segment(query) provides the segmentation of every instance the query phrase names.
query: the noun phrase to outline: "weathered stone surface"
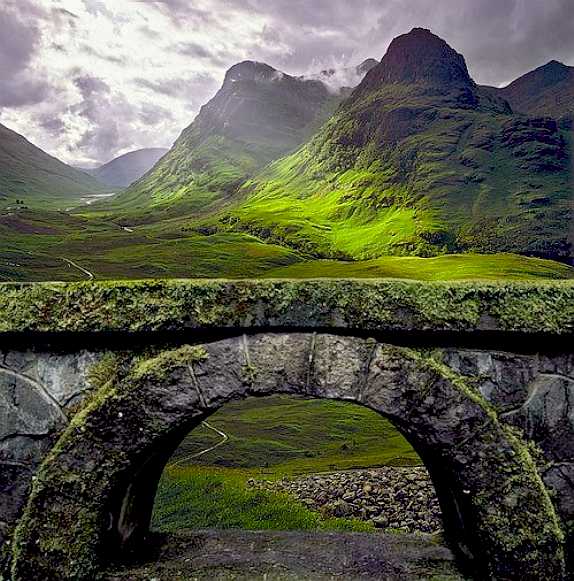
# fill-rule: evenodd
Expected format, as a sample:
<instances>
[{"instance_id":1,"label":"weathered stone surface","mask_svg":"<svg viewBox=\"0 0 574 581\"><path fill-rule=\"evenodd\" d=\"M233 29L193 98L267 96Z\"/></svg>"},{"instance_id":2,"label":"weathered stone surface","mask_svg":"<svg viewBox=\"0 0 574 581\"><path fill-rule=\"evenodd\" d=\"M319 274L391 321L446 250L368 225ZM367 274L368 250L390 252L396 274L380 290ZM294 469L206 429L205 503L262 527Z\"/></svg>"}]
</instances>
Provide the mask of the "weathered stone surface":
<instances>
[{"instance_id":1,"label":"weathered stone surface","mask_svg":"<svg viewBox=\"0 0 574 581\"><path fill-rule=\"evenodd\" d=\"M548 333L571 336L574 331L574 284L570 282L538 283L425 283L410 281L376 280L230 281L168 280L164 281L25 284L0 284L0 333L45 332L92 332L113 331L136 332L231 328L274 329L356 329L374 331L455 331L459 332L494 331L509 331L529 334Z\"/></svg>"},{"instance_id":2,"label":"weathered stone surface","mask_svg":"<svg viewBox=\"0 0 574 581\"><path fill-rule=\"evenodd\" d=\"M563 576L562 539L554 507L530 457L527 446L505 427L468 377L445 365L445 351L414 349L378 344L374 341L329 335L263 335L216 340L202 347L159 348L129 357L111 354L101 359L109 369L107 379L99 367L91 375L100 378L98 390L74 417L38 472L12 543L12 581L23 581L33 575L48 579L82 579L93 574L102 558L140 541L148 527L156 483L174 448L187 432L229 399L279 391L357 401L391 418L410 439L429 468L443 510L445 531L453 546L482 576L539 579L542 571L554 579Z\"/></svg>"},{"instance_id":3,"label":"weathered stone surface","mask_svg":"<svg viewBox=\"0 0 574 581\"><path fill-rule=\"evenodd\" d=\"M537 357L502 352L463 350L447 350L445 354L445 362L452 369L465 376L471 378L475 386L486 399L495 406L498 411L502 412L517 408L525 402L529 394L528 387L538 373L539 363Z\"/></svg>"},{"instance_id":4,"label":"weathered stone surface","mask_svg":"<svg viewBox=\"0 0 574 581\"><path fill-rule=\"evenodd\" d=\"M528 398L520 408L503 416L508 421L522 429L526 436L539 444L549 460L562 461L574 461L574 449L572 445L574 441L574 379L562 375L546 374L540 374L528 385L529 391Z\"/></svg>"},{"instance_id":5,"label":"weathered stone surface","mask_svg":"<svg viewBox=\"0 0 574 581\"><path fill-rule=\"evenodd\" d=\"M540 285L436 284L380 281L328 281L188 282L175 281L152 283L95 283L72 285L0 285L0 562L0 572L12 559L13 581L34 578L82 578L103 554L124 548L144 535L158 477L172 451L187 432L230 399L278 392L355 401L389 417L414 445L430 472L442 507L446 532L459 553L491 575L515 579L559 579L562 575L562 542L557 513L572 547L574 512L573 428L574 358L570 339L574 329L574 286L570 283ZM98 338L103 330L129 333L107 348ZM170 346L155 331L176 332L194 329L193 335L169 334ZM137 350L125 352L134 332L140 332ZM50 343L29 331L51 332ZM398 347L384 342L396 330ZM544 340L531 341L538 332L548 334ZM472 346L453 347L459 338ZM204 347L184 345L190 339Z\"/></svg>"},{"instance_id":6,"label":"weathered stone surface","mask_svg":"<svg viewBox=\"0 0 574 581\"><path fill-rule=\"evenodd\" d=\"M309 364L315 338L311 335L299 334L275 334L269 335L244 336L244 358L245 364L242 371L243 378L249 385L249 393L256 395L266 395L280 391L288 393L306 393L309 389Z\"/></svg>"},{"instance_id":7,"label":"weathered stone surface","mask_svg":"<svg viewBox=\"0 0 574 581\"><path fill-rule=\"evenodd\" d=\"M78 401L84 392L88 391L91 387L87 374L90 368L99 358L98 354L85 350L74 353L61 354L43 353L37 358L37 380L44 385L46 389L62 407Z\"/></svg>"},{"instance_id":8,"label":"weathered stone surface","mask_svg":"<svg viewBox=\"0 0 574 581\"><path fill-rule=\"evenodd\" d=\"M376 347L376 342L330 335L318 335L314 341L310 362L309 393L316 397L342 399L360 401L362 392L366 384L369 364Z\"/></svg>"}]
</instances>

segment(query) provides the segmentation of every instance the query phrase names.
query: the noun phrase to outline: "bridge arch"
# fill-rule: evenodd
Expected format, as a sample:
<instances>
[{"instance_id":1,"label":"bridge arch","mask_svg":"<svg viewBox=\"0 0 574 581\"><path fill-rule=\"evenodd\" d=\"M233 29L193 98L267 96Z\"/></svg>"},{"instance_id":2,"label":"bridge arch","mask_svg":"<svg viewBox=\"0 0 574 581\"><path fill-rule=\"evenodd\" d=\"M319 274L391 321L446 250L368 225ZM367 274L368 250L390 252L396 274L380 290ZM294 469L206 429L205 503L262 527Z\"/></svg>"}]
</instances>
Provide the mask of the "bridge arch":
<instances>
[{"instance_id":1,"label":"bridge arch","mask_svg":"<svg viewBox=\"0 0 574 581\"><path fill-rule=\"evenodd\" d=\"M201 345L173 346L137 354L111 354L103 358L94 370L99 386L67 428L41 466L14 537L12 556L12 581L40 578L49 580L90 578L109 554L117 554L138 545L148 530L157 484L165 465L185 435L231 399L280 393L353 401L388 417L409 440L428 468L441 503L447 539L466 565L481 578L512 579L560 579L564 575L563 540L556 513L525 444L515 434L511 428L499 422L496 412L467 381L441 362L440 352L395 346L363 338L310 333L260 333L224 339Z\"/></svg>"}]
</instances>

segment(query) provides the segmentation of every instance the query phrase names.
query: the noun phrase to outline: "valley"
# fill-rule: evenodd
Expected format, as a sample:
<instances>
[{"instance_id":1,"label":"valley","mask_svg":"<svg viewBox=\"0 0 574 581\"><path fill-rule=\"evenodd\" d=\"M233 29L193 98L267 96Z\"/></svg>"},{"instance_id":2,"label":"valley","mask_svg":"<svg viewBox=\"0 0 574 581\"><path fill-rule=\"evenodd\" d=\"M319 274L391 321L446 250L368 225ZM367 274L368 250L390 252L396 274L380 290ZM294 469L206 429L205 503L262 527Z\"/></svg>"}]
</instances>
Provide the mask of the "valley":
<instances>
[{"instance_id":1,"label":"valley","mask_svg":"<svg viewBox=\"0 0 574 581\"><path fill-rule=\"evenodd\" d=\"M337 579L565 581L574 575L574 78L571 36L561 1L526 10L524 1L485 7L463 0L447 8L385 2L173 1L146 2L25 0L0 7L0 581L188 581L195 579L316 581Z\"/></svg>"},{"instance_id":2,"label":"valley","mask_svg":"<svg viewBox=\"0 0 574 581\"><path fill-rule=\"evenodd\" d=\"M168 151L156 148L118 157L100 170L112 181L96 187L94 178L70 168L69 173L93 186L94 192L47 196L16 188L3 198L0 208L0 278L14 281L85 280L89 271L95 279L306 277L387 277L432 280L572 278L572 136L567 121L572 101L566 94L558 106L552 97L572 76L568 66L553 63L520 79L504 90L478 86L470 77L463 57L427 30L417 29L394 40L381 63L372 59L357 68L357 88L330 89L328 70L312 78L292 77L262 63L247 60L229 69L222 87ZM111 182L127 185L134 178L135 183L109 191ZM542 101L536 110L529 105L538 94ZM27 155L43 156L28 143ZM559 120L538 116L545 113L560 116Z\"/></svg>"}]
</instances>

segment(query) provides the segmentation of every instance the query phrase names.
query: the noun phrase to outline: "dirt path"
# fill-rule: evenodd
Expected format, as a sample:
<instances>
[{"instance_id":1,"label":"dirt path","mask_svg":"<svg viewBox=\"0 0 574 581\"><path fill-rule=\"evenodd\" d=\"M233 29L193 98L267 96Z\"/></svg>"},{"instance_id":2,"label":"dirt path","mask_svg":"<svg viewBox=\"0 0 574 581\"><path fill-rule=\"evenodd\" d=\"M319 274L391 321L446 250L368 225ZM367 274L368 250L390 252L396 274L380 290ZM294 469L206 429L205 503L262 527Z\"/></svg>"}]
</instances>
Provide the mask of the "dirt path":
<instances>
[{"instance_id":1,"label":"dirt path","mask_svg":"<svg viewBox=\"0 0 574 581\"><path fill-rule=\"evenodd\" d=\"M180 459L172 463L171 462L171 466L179 466L185 463L189 462L202 456L218 448L223 445L229 440L229 436L227 434L205 421L201 424L208 429L213 431L219 435L223 439L215 445L189 456Z\"/></svg>"},{"instance_id":2,"label":"dirt path","mask_svg":"<svg viewBox=\"0 0 574 581\"><path fill-rule=\"evenodd\" d=\"M255 581L323 581L341 579L348 581L370 580L407 581L438 579L442 581L464 581L456 566L451 551L428 536L371 534L362 533L215 531L183 531L175 535L160 537L142 551L147 561L110 572L103 578L108 581L192 581L244 580Z\"/></svg>"},{"instance_id":3,"label":"dirt path","mask_svg":"<svg viewBox=\"0 0 574 581\"><path fill-rule=\"evenodd\" d=\"M61 260L67 263L73 267L77 269L83 273L88 276L89 280L93 280L95 279L95 275L93 273L82 267L73 261L64 257L61 257Z\"/></svg>"}]
</instances>

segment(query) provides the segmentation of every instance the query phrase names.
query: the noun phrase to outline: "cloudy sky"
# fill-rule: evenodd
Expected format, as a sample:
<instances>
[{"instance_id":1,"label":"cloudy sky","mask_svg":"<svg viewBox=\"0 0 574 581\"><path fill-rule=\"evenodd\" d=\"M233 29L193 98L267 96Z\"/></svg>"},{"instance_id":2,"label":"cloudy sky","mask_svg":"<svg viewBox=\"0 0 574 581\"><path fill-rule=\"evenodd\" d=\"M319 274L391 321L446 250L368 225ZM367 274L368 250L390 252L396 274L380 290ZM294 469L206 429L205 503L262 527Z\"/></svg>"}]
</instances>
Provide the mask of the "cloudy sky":
<instances>
[{"instance_id":1,"label":"cloudy sky","mask_svg":"<svg viewBox=\"0 0 574 581\"><path fill-rule=\"evenodd\" d=\"M357 64L367 57L381 58L392 38L417 26L430 28L466 56L472 75L479 83L500 85L553 58L574 66L574 0L122 0L0 0L0 122L25 135L38 146L70 163L87 165L107 161L119 154L142 147L169 146L221 84L226 68L244 59L262 60L288 73L301 74L336 65Z\"/></svg>"}]
</instances>

